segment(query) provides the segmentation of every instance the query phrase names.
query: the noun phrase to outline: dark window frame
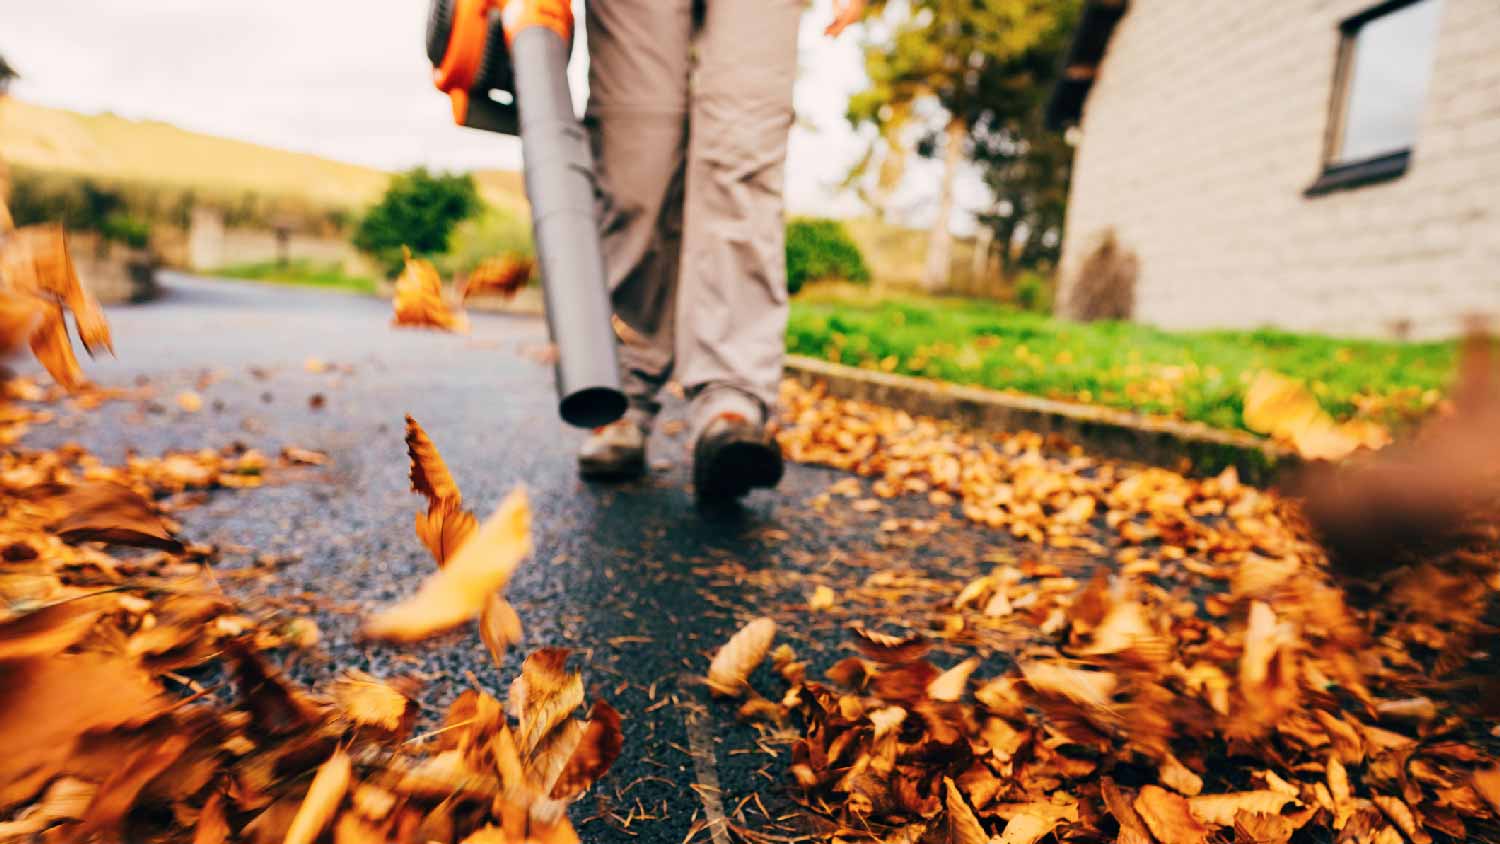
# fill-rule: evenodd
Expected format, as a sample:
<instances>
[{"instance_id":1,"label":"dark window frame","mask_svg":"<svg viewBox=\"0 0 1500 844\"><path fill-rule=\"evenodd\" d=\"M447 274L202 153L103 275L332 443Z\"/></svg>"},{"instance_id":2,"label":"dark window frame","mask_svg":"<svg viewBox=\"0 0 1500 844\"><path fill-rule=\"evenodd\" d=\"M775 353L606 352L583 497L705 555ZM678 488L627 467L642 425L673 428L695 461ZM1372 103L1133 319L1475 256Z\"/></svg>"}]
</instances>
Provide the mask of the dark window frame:
<instances>
[{"instance_id":1,"label":"dark window frame","mask_svg":"<svg viewBox=\"0 0 1500 844\"><path fill-rule=\"evenodd\" d=\"M1316 180L1304 192L1305 196L1312 197L1346 189L1393 180L1404 174L1410 166L1412 146L1363 159L1342 162L1337 160L1338 150L1342 143L1347 115L1355 46L1360 29L1370 22L1424 0L1385 0L1341 21L1338 26L1339 40L1336 52L1332 90L1323 142L1322 171Z\"/></svg>"}]
</instances>

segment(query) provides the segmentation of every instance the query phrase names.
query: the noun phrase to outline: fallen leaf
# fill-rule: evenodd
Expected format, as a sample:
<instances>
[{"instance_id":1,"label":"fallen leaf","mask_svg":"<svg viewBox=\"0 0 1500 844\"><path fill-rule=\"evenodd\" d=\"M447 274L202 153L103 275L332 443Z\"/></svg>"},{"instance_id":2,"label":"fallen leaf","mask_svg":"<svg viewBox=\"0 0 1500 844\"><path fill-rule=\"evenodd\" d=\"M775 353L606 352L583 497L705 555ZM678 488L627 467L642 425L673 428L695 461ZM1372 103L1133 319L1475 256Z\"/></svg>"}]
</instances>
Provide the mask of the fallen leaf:
<instances>
[{"instance_id":1,"label":"fallen leaf","mask_svg":"<svg viewBox=\"0 0 1500 844\"><path fill-rule=\"evenodd\" d=\"M1196 796L1189 799L1188 804L1192 813L1199 821L1212 826L1228 826L1233 824L1237 815L1243 813L1279 814L1287 804L1296 802L1293 797L1279 791L1267 790Z\"/></svg>"},{"instance_id":2,"label":"fallen leaf","mask_svg":"<svg viewBox=\"0 0 1500 844\"><path fill-rule=\"evenodd\" d=\"M823 611L832 608L835 603L835 593L829 586L819 584L815 589L808 601L808 609L815 612Z\"/></svg>"},{"instance_id":3,"label":"fallen leaf","mask_svg":"<svg viewBox=\"0 0 1500 844\"><path fill-rule=\"evenodd\" d=\"M1171 789L1190 798L1199 794L1203 787L1203 780L1200 776L1186 767L1172 754L1168 753L1158 769L1158 778L1161 783Z\"/></svg>"},{"instance_id":4,"label":"fallen leaf","mask_svg":"<svg viewBox=\"0 0 1500 844\"><path fill-rule=\"evenodd\" d=\"M216 791L207 800L200 811L198 821L195 827L192 844L222 844L229 839L231 831L225 813L222 794Z\"/></svg>"},{"instance_id":5,"label":"fallen leaf","mask_svg":"<svg viewBox=\"0 0 1500 844\"><path fill-rule=\"evenodd\" d=\"M525 492L519 489L510 495L444 566L427 579L415 595L377 614L366 622L365 633L371 637L401 641L413 641L450 629L478 615L492 594L504 588L516 568L530 551L529 509Z\"/></svg>"},{"instance_id":6,"label":"fallen leaf","mask_svg":"<svg viewBox=\"0 0 1500 844\"><path fill-rule=\"evenodd\" d=\"M1485 800L1496 813L1500 815L1500 767L1473 770L1471 781L1475 789Z\"/></svg>"},{"instance_id":7,"label":"fallen leaf","mask_svg":"<svg viewBox=\"0 0 1500 844\"><path fill-rule=\"evenodd\" d=\"M503 663L505 651L512 645L520 642L523 635L521 620L513 606L501 596L498 591L490 595L480 613L479 626L481 637L497 666Z\"/></svg>"},{"instance_id":8,"label":"fallen leaf","mask_svg":"<svg viewBox=\"0 0 1500 844\"><path fill-rule=\"evenodd\" d=\"M1377 794L1370 798L1394 825L1399 829L1412 844L1431 844L1433 838L1418 823L1411 809L1400 798Z\"/></svg>"},{"instance_id":9,"label":"fallen leaf","mask_svg":"<svg viewBox=\"0 0 1500 844\"><path fill-rule=\"evenodd\" d=\"M911 662L921 658L931 649L931 642L919 634L912 634L905 636L896 636L868 630L862 627L856 627L852 630L855 646L866 658L888 664L895 664Z\"/></svg>"},{"instance_id":10,"label":"fallen leaf","mask_svg":"<svg viewBox=\"0 0 1500 844\"><path fill-rule=\"evenodd\" d=\"M603 775L620 755L623 745L620 715L607 703L599 699L593 704L582 736L552 788L549 795L554 799L571 800L587 789Z\"/></svg>"},{"instance_id":11,"label":"fallen leaf","mask_svg":"<svg viewBox=\"0 0 1500 844\"><path fill-rule=\"evenodd\" d=\"M927 696L933 700L943 702L954 702L961 698L966 688L969 677L980 664L978 657L971 657L949 668L928 684Z\"/></svg>"},{"instance_id":12,"label":"fallen leaf","mask_svg":"<svg viewBox=\"0 0 1500 844\"><path fill-rule=\"evenodd\" d=\"M1140 816L1135 809L1129 796L1120 789L1112 779L1106 778L1101 781L1101 796L1106 808L1115 819L1120 829L1117 844L1153 844L1153 840Z\"/></svg>"},{"instance_id":13,"label":"fallen leaf","mask_svg":"<svg viewBox=\"0 0 1500 844\"><path fill-rule=\"evenodd\" d=\"M477 519L469 511L461 509L454 499L437 501L427 512L418 512L415 516L415 532L441 568L474 533L478 526Z\"/></svg>"},{"instance_id":14,"label":"fallen leaf","mask_svg":"<svg viewBox=\"0 0 1500 844\"><path fill-rule=\"evenodd\" d=\"M285 836L285 844L312 844L332 819L348 788L352 772L352 760L344 750L338 749L320 766Z\"/></svg>"},{"instance_id":15,"label":"fallen leaf","mask_svg":"<svg viewBox=\"0 0 1500 844\"><path fill-rule=\"evenodd\" d=\"M171 533L150 503L128 487L108 481L88 481L70 486L51 485L28 490L26 494L34 499L44 499L62 514L47 527L61 538L71 542L96 541L155 548L179 553L184 546Z\"/></svg>"},{"instance_id":16,"label":"fallen leaf","mask_svg":"<svg viewBox=\"0 0 1500 844\"><path fill-rule=\"evenodd\" d=\"M1110 709L1113 705L1111 698L1118 683L1116 676L1110 673L1085 670L1049 662L1030 662L1019 665L1027 684L1039 694L1060 696L1078 704L1099 709Z\"/></svg>"},{"instance_id":17,"label":"fallen leaf","mask_svg":"<svg viewBox=\"0 0 1500 844\"><path fill-rule=\"evenodd\" d=\"M722 646L712 659L707 676L708 687L716 694L728 697L738 697L744 693L749 675L763 660L775 636L776 624L771 619L762 617L753 620L740 629Z\"/></svg>"},{"instance_id":18,"label":"fallen leaf","mask_svg":"<svg viewBox=\"0 0 1500 844\"><path fill-rule=\"evenodd\" d=\"M202 409L203 401L201 397L198 393L191 391L185 391L177 394L176 401L180 409L189 413L195 413Z\"/></svg>"},{"instance_id":19,"label":"fallen leaf","mask_svg":"<svg viewBox=\"0 0 1500 844\"><path fill-rule=\"evenodd\" d=\"M349 669L331 685L330 690L337 705L347 718L355 724L373 726L392 732L399 730L408 711L409 701L405 695L390 685L370 675L356 669Z\"/></svg>"},{"instance_id":20,"label":"fallen leaf","mask_svg":"<svg viewBox=\"0 0 1500 844\"><path fill-rule=\"evenodd\" d=\"M1133 807L1152 834L1160 844L1204 844L1207 840L1209 832L1192 813L1187 799L1154 785L1146 785L1141 789L1133 803Z\"/></svg>"},{"instance_id":21,"label":"fallen leaf","mask_svg":"<svg viewBox=\"0 0 1500 844\"><path fill-rule=\"evenodd\" d=\"M945 839L946 844L987 844L989 837L951 779L944 778L944 792L945 826L948 834Z\"/></svg>"},{"instance_id":22,"label":"fallen leaf","mask_svg":"<svg viewBox=\"0 0 1500 844\"><path fill-rule=\"evenodd\" d=\"M114 829L130 810L142 788L175 761L188 748L190 741L186 736L173 735L152 742L121 762L110 777L100 784L97 794L78 827L79 837L87 837L91 834Z\"/></svg>"},{"instance_id":23,"label":"fallen leaf","mask_svg":"<svg viewBox=\"0 0 1500 844\"><path fill-rule=\"evenodd\" d=\"M523 661L521 674L512 691L512 703L520 723L519 743L518 748L523 757L529 757L548 734L582 705L584 693L580 675L575 672L566 671L564 666L570 651L564 648L545 648L532 653Z\"/></svg>"}]
</instances>

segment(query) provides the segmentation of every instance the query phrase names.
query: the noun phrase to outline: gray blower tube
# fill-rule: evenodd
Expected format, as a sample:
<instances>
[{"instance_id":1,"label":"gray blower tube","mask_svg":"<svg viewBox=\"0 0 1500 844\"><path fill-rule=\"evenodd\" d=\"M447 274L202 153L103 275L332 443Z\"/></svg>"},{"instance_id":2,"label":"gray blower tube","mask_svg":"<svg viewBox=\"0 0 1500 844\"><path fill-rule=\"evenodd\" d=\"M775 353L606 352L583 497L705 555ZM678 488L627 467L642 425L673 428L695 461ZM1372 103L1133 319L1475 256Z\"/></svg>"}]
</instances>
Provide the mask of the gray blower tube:
<instances>
[{"instance_id":1,"label":"gray blower tube","mask_svg":"<svg viewBox=\"0 0 1500 844\"><path fill-rule=\"evenodd\" d=\"M596 220L592 157L585 132L574 114L567 78L568 46L558 34L543 26L529 26L517 34L511 46L516 104L519 110L526 190L532 209L533 235L539 260L547 320L557 354L556 373L560 417L576 427L597 427L620 419L628 404L622 391L608 289Z\"/></svg>"}]
</instances>

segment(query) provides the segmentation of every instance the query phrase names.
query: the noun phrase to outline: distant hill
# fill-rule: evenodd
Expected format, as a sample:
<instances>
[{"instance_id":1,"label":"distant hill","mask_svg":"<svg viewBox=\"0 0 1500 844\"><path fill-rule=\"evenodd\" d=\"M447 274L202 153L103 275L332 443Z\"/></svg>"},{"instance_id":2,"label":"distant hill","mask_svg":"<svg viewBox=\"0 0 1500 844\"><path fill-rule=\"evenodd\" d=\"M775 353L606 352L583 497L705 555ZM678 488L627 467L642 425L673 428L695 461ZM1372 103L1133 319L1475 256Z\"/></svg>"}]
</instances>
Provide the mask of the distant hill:
<instances>
[{"instance_id":1,"label":"distant hill","mask_svg":"<svg viewBox=\"0 0 1500 844\"><path fill-rule=\"evenodd\" d=\"M89 115L27 103L12 98L0 101L0 152L11 165L109 180L145 183L231 196L252 192L266 197L295 197L316 205L352 208L363 207L379 198L391 176L387 171L185 130L163 122L132 120L108 114ZM486 201L507 210L524 211L526 204L518 172L484 171L474 174Z\"/></svg>"}]
</instances>

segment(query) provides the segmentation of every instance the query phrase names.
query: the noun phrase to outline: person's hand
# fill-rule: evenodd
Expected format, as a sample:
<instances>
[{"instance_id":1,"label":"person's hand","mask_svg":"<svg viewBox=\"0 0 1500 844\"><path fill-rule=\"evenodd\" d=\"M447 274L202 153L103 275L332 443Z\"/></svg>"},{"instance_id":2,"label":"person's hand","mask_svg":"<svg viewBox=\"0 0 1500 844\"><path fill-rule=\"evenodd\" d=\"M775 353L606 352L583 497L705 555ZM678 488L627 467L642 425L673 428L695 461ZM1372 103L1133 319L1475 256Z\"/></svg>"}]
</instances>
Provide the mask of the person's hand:
<instances>
[{"instance_id":1,"label":"person's hand","mask_svg":"<svg viewBox=\"0 0 1500 844\"><path fill-rule=\"evenodd\" d=\"M825 34L831 37L836 37L846 28L852 24L859 22L865 12L866 0L834 0L834 17L825 30Z\"/></svg>"}]
</instances>

